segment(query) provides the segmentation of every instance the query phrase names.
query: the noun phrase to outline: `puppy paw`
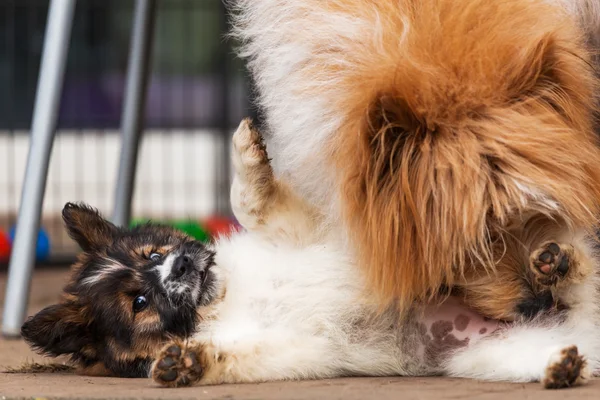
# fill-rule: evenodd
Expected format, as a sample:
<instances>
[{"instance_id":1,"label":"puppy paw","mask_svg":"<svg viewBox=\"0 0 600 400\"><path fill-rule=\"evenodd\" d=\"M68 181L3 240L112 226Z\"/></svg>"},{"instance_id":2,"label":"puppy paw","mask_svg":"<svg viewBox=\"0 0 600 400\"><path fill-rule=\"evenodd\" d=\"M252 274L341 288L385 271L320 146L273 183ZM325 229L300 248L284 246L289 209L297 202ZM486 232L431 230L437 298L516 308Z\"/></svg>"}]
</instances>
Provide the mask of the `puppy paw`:
<instances>
[{"instance_id":1,"label":"puppy paw","mask_svg":"<svg viewBox=\"0 0 600 400\"><path fill-rule=\"evenodd\" d=\"M558 244L554 242L547 242L540 248L533 252L531 256L530 267L537 283L543 286L549 286L554 285L567 276L570 270L575 267L574 250L571 245Z\"/></svg>"},{"instance_id":2,"label":"puppy paw","mask_svg":"<svg viewBox=\"0 0 600 400\"><path fill-rule=\"evenodd\" d=\"M234 161L239 172L243 173L256 167L262 165L269 165L269 160L263 138L259 131L253 125L250 119L246 117L240 124L233 136L232 142L234 153Z\"/></svg>"},{"instance_id":3,"label":"puppy paw","mask_svg":"<svg viewBox=\"0 0 600 400\"><path fill-rule=\"evenodd\" d=\"M583 383L589 376L585 359L580 355L576 346L570 346L560 350L552 356L545 372L545 376L542 383L546 389L558 389L571 387Z\"/></svg>"},{"instance_id":4,"label":"puppy paw","mask_svg":"<svg viewBox=\"0 0 600 400\"><path fill-rule=\"evenodd\" d=\"M151 375L154 381L163 386L168 387L179 387L192 385L200 380L204 373L203 363L201 358L202 352L202 347L197 345L191 346L187 346L179 342L172 342L165 347L160 353L157 359L152 366Z\"/></svg>"},{"instance_id":5,"label":"puppy paw","mask_svg":"<svg viewBox=\"0 0 600 400\"><path fill-rule=\"evenodd\" d=\"M276 182L261 133L251 124L250 119L244 119L240 124L232 139L233 145L233 161L235 173L232 189L232 206L237 217L241 218L242 225L246 222L253 227L253 222L260 221L266 211L267 205L276 189Z\"/></svg>"}]
</instances>

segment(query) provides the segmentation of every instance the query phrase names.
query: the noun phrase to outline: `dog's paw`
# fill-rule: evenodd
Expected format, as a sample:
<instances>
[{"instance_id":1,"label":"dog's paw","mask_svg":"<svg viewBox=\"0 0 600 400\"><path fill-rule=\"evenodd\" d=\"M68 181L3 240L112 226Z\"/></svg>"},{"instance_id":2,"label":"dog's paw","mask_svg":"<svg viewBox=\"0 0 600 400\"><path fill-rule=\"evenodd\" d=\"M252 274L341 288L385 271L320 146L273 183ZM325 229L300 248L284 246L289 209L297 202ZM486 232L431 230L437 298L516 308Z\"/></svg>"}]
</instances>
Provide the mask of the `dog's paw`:
<instances>
[{"instance_id":1,"label":"dog's paw","mask_svg":"<svg viewBox=\"0 0 600 400\"><path fill-rule=\"evenodd\" d=\"M583 383L589 376L585 359L580 355L576 346L570 346L560 350L551 357L545 372L545 376L542 383L546 389L558 389L571 387Z\"/></svg>"},{"instance_id":2,"label":"dog's paw","mask_svg":"<svg viewBox=\"0 0 600 400\"><path fill-rule=\"evenodd\" d=\"M237 169L242 170L260 165L270 164L263 138L259 131L254 127L250 119L246 117L240 124L233 136L232 142L234 153L234 159Z\"/></svg>"},{"instance_id":3,"label":"dog's paw","mask_svg":"<svg viewBox=\"0 0 600 400\"><path fill-rule=\"evenodd\" d=\"M199 345L187 346L179 342L172 342L163 349L154 363L151 371L151 375L154 381L163 386L170 387L179 387L192 385L200 380L203 376L204 370L202 359L202 349Z\"/></svg>"},{"instance_id":4,"label":"dog's paw","mask_svg":"<svg viewBox=\"0 0 600 400\"><path fill-rule=\"evenodd\" d=\"M231 192L232 207L236 216L243 226L248 229L261 224L267 211L268 205L277 185L262 136L258 130L253 127L249 119L244 119L233 136L233 160L235 171Z\"/></svg>"},{"instance_id":5,"label":"dog's paw","mask_svg":"<svg viewBox=\"0 0 600 400\"><path fill-rule=\"evenodd\" d=\"M566 277L570 270L575 267L574 250L571 245L558 244L554 242L547 242L531 254L530 267L537 283L543 286L548 286L555 285L560 280Z\"/></svg>"}]
</instances>

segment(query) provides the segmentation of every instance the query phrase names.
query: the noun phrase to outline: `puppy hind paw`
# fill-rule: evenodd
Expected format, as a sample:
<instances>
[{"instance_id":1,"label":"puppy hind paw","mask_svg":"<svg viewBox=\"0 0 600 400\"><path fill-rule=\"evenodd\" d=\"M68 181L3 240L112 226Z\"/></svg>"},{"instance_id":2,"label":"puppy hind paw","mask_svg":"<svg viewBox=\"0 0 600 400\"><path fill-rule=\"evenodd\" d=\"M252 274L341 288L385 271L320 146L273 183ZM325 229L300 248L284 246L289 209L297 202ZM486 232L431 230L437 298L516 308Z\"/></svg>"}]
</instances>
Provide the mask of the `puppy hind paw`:
<instances>
[{"instance_id":1,"label":"puppy hind paw","mask_svg":"<svg viewBox=\"0 0 600 400\"><path fill-rule=\"evenodd\" d=\"M269 160L264 140L260 132L254 126L249 118L245 118L240 124L233 136L232 142L234 153L234 161L238 172L242 172L247 168L262 165L269 165Z\"/></svg>"},{"instance_id":2,"label":"puppy hind paw","mask_svg":"<svg viewBox=\"0 0 600 400\"><path fill-rule=\"evenodd\" d=\"M548 242L532 253L531 258L530 267L537 282L543 286L549 286L554 285L560 280L566 277L570 270L574 268L576 263L573 256L574 254L573 247L569 245L559 244L552 242Z\"/></svg>"},{"instance_id":3,"label":"puppy hind paw","mask_svg":"<svg viewBox=\"0 0 600 400\"><path fill-rule=\"evenodd\" d=\"M235 170L235 175L231 193L233 210L240 221L247 229L264 219L264 215L267 211L267 206L273 194L277 189L277 185L262 136L258 130L253 127L249 119L244 119L233 136L233 159Z\"/></svg>"},{"instance_id":4,"label":"puppy hind paw","mask_svg":"<svg viewBox=\"0 0 600 400\"><path fill-rule=\"evenodd\" d=\"M544 378L542 382L545 389L559 389L572 387L584 383L586 379L590 376L585 359L580 355L576 346L570 346L560 350L552 356L546 369Z\"/></svg>"}]
</instances>

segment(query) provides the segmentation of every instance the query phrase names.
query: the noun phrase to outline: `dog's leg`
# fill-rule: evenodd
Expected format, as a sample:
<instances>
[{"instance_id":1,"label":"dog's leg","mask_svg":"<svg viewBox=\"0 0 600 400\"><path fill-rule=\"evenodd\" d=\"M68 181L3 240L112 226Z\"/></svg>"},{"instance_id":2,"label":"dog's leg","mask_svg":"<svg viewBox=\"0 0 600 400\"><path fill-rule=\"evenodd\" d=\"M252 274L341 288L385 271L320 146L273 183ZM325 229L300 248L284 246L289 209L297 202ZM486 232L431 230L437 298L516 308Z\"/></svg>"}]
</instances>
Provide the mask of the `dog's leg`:
<instances>
[{"instance_id":1,"label":"dog's leg","mask_svg":"<svg viewBox=\"0 0 600 400\"><path fill-rule=\"evenodd\" d=\"M495 306L496 314L509 316L518 310L517 320L531 318L530 322L506 328L454 354L448 362L448 373L453 376L467 377L488 380L519 381L540 381L548 388L563 388L583 382L591 370L596 371L600 366L600 337L597 333L599 326L598 293L595 275L596 266L592 248L584 232L571 232L565 225L542 216L535 216L511 229L499 251L504 255L497 267L500 275L490 274L484 285L476 290L498 299L506 298ZM486 298L480 304L490 304Z\"/></svg>"},{"instance_id":2,"label":"dog's leg","mask_svg":"<svg viewBox=\"0 0 600 400\"><path fill-rule=\"evenodd\" d=\"M303 336L287 337L280 332L271 333L265 332L258 338L244 338L227 342L217 342L210 340L203 340L186 342L176 341L168 344L160 353L151 370L151 376L155 382L163 386L172 387L229 383L245 383L294 379L326 378L336 376L339 372L338 363L326 339L307 335Z\"/></svg>"},{"instance_id":3,"label":"dog's leg","mask_svg":"<svg viewBox=\"0 0 600 400\"><path fill-rule=\"evenodd\" d=\"M572 231L563 223L538 215L531 218L525 222L519 221L494 242L495 271L486 271L482 268L473 268L456 287L463 293L466 304L485 315L492 318L509 320L534 317L538 314L556 310L567 309L578 312L583 309L589 309L593 304L590 299L595 298L596 284L595 273L599 268L592 240L582 231Z\"/></svg>"},{"instance_id":4,"label":"dog's leg","mask_svg":"<svg viewBox=\"0 0 600 400\"><path fill-rule=\"evenodd\" d=\"M590 308L594 308L593 300L596 296L596 285L595 274L598 270L597 259L591 239L583 232L572 231L559 222L550 221L540 217L527 222L520 233L520 239L528 252L525 265L527 265L526 276L529 281L533 294L540 294L547 293L553 300L553 304L547 304L552 308L567 308L571 314L576 313L591 313Z\"/></svg>"},{"instance_id":5,"label":"dog's leg","mask_svg":"<svg viewBox=\"0 0 600 400\"><path fill-rule=\"evenodd\" d=\"M232 208L237 219L248 230L257 232L269 238L279 238L283 237L295 243L306 243L312 241L319 236L318 227L319 216L317 212L297 196L282 182L275 179L261 134L251 123L250 119L244 119L233 136L233 162L235 170L235 175L231 191L231 198Z\"/></svg>"},{"instance_id":6,"label":"dog's leg","mask_svg":"<svg viewBox=\"0 0 600 400\"><path fill-rule=\"evenodd\" d=\"M597 354L599 341L594 338L595 333L592 329L586 331L573 326L557 326L551 327L544 326L534 327L523 326L511 328L498 332L493 336L481 340L475 344L453 354L446 365L446 373L451 376L494 381L527 382L542 382L545 388L564 388L583 383L590 375L590 368L598 368L598 358L591 361L591 366L582 354ZM574 345L577 340L579 347Z\"/></svg>"},{"instance_id":7,"label":"dog's leg","mask_svg":"<svg viewBox=\"0 0 600 400\"><path fill-rule=\"evenodd\" d=\"M568 235L572 237L564 237L567 235L558 235L558 239L542 241L538 244L533 246L528 265L532 278L538 286L543 287L555 288L557 291L566 288L572 285L584 282L588 277L594 273L594 262L590 247L584 235ZM559 240L561 236L563 241Z\"/></svg>"}]
</instances>

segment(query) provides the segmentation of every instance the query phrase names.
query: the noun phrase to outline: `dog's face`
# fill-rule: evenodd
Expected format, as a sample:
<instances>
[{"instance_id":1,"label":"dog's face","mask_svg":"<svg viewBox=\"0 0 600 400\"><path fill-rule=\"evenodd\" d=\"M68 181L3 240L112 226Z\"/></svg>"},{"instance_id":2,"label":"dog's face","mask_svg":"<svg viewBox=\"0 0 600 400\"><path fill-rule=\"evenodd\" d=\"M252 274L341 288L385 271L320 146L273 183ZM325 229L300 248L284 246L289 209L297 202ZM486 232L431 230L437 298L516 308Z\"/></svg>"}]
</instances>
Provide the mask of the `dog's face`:
<instances>
[{"instance_id":1,"label":"dog's face","mask_svg":"<svg viewBox=\"0 0 600 400\"><path fill-rule=\"evenodd\" d=\"M62 301L43 310L26 321L21 330L23 337L35 348L46 355L55 356L66 354L87 374L132 377L147 376L150 365L156 353L169 337L185 338L193 333L198 319L197 308L208 304L217 296L218 286L213 260L214 253L202 244L169 227L148 224L129 229L118 228L101 217L98 212L84 205L67 204L63 210L63 218L70 235L84 249L73 269L70 281L64 289Z\"/></svg>"}]
</instances>

